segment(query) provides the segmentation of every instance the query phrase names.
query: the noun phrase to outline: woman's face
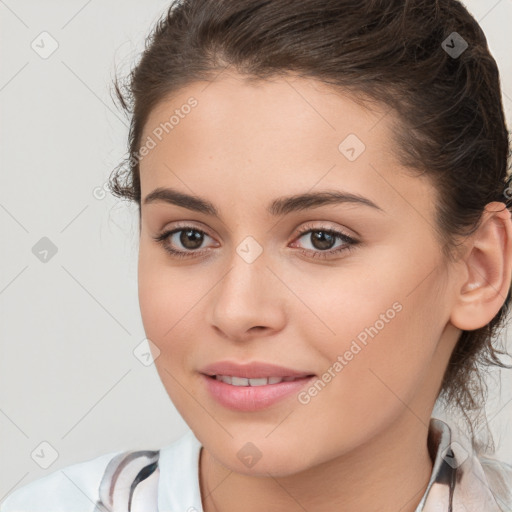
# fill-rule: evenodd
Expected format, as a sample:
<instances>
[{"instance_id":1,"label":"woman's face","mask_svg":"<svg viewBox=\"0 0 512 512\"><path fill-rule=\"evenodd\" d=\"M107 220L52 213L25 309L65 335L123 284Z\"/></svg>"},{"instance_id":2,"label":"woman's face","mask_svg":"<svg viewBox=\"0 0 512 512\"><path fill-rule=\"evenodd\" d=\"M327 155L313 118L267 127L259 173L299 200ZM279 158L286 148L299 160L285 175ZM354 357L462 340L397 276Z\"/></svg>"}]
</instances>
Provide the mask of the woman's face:
<instances>
[{"instance_id":1,"label":"woman's face","mask_svg":"<svg viewBox=\"0 0 512 512\"><path fill-rule=\"evenodd\" d=\"M424 435L447 362L459 332L450 322L454 283L453 270L445 261L435 234L434 189L427 179L408 175L395 158L392 116L385 108L370 111L313 80L284 78L251 84L234 74L211 83L195 82L153 110L145 126L141 156L141 221L139 267L139 300L146 336L153 342L156 367L171 400L207 450L229 469L248 474L291 474L338 457L391 434L421 429ZM230 385L206 374L238 376ZM173 190L149 201L144 200L157 188ZM276 365L285 369L244 366L258 363ZM160 243L154 239L167 231L175 231ZM234 364L235 368L211 367L220 362ZM295 376L295 380L278 382L279 378Z\"/></svg>"}]
</instances>

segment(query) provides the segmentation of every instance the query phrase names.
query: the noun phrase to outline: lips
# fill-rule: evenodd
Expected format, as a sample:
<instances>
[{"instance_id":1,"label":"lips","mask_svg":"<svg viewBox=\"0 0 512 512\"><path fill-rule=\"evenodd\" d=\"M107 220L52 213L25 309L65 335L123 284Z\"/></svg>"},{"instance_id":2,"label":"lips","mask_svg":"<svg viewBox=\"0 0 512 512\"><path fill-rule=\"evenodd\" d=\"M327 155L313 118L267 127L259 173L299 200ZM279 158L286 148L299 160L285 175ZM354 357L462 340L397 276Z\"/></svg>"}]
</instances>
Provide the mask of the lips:
<instances>
[{"instance_id":1,"label":"lips","mask_svg":"<svg viewBox=\"0 0 512 512\"><path fill-rule=\"evenodd\" d=\"M312 372L297 370L276 365L269 363L257 362L242 364L231 361L221 361L206 366L199 371L205 375L215 377L223 377L230 378L231 382L224 380L224 382L235 385L261 385L275 383L269 381L264 384L256 382L261 379L265 379L278 378L284 380L291 380L299 378L308 377L314 375ZM254 384L247 382L236 380L237 379L248 379L255 380Z\"/></svg>"},{"instance_id":2,"label":"lips","mask_svg":"<svg viewBox=\"0 0 512 512\"><path fill-rule=\"evenodd\" d=\"M316 377L310 372L297 370L268 363L256 362L242 364L231 361L221 361L201 368L202 381L211 398L224 407L239 412L255 412L269 407L298 393Z\"/></svg>"},{"instance_id":3,"label":"lips","mask_svg":"<svg viewBox=\"0 0 512 512\"><path fill-rule=\"evenodd\" d=\"M289 399L301 392L305 386L309 385L315 378L314 376L306 377L298 377L288 381L284 381L274 384L260 385L256 386L248 385L236 385L223 382L215 377L204 375L200 377L210 397L223 407L234 411L245 412L254 412L259 411L283 401L288 398Z\"/></svg>"}]
</instances>

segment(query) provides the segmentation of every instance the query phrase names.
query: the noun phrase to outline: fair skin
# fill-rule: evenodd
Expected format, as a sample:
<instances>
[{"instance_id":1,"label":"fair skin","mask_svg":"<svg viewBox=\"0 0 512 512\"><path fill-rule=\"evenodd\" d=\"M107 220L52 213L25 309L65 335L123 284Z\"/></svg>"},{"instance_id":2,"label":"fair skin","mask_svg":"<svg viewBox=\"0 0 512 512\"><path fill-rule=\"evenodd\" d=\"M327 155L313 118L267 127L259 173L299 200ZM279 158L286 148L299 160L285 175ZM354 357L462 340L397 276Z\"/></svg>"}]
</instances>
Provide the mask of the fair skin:
<instances>
[{"instance_id":1,"label":"fair skin","mask_svg":"<svg viewBox=\"0 0 512 512\"><path fill-rule=\"evenodd\" d=\"M316 81L290 77L249 84L236 74L225 75L212 82L193 83L155 107L146 122L143 140L192 96L199 102L141 161L141 219L139 265L139 299L146 336L161 350L154 364L175 406L203 445L200 457L200 483L204 512L309 511L414 511L425 490L433 467L427 449L428 424L447 363L462 329L475 329L489 322L503 304L511 277L512 251L510 213L491 202L478 232L464 240L461 259L451 263L444 256L435 232L434 189L426 177L414 177L399 165L392 146L393 117L385 107L373 106L371 111ZM233 411L214 400L206 390L199 368L220 360L269 362L320 376L349 349L352 341L398 302L401 308L308 404L292 395L260 411ZM364 197L379 208L358 202L326 204L273 217L266 208L275 198L329 190L341 191ZM160 200L144 204L145 197L158 187L167 187L208 200L217 208L220 218ZM188 257L175 258L153 239L164 231L181 227L206 232L195 250L181 244L180 233L170 235L165 243ZM325 249L308 234L298 234L304 229L339 231L359 242L340 253L319 257L349 243L338 237ZM337 147L350 134L355 134L367 147L356 160L350 162ZM263 251L251 264L238 255L236 247L250 235ZM261 452L261 458L250 468L236 454L249 441Z\"/></svg>"}]
</instances>

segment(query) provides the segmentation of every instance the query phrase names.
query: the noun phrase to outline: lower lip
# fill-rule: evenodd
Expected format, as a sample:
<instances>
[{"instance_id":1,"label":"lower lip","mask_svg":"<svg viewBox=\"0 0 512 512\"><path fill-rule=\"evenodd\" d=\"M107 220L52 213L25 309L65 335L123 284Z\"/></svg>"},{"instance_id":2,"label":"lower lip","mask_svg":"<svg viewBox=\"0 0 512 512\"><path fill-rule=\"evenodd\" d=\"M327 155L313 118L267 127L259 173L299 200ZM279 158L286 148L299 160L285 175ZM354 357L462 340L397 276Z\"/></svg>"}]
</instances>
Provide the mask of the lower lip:
<instances>
[{"instance_id":1,"label":"lower lip","mask_svg":"<svg viewBox=\"0 0 512 512\"><path fill-rule=\"evenodd\" d=\"M297 394L299 391L313 380L314 376L300 378L293 381L282 382L275 384L270 384L259 386L236 386L228 384L211 377L201 374L209 393L222 405L233 410L244 411L255 411L263 409L294 393Z\"/></svg>"}]
</instances>

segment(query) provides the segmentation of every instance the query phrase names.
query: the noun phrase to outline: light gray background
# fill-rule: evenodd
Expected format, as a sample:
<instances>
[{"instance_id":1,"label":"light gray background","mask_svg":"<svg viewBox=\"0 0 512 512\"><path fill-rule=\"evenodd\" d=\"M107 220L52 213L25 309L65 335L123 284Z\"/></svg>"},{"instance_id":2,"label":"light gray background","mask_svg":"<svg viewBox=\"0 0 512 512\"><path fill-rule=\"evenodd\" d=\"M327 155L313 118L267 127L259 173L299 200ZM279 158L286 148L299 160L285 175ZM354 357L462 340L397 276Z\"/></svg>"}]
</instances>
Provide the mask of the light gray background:
<instances>
[{"instance_id":1,"label":"light gray background","mask_svg":"<svg viewBox=\"0 0 512 512\"><path fill-rule=\"evenodd\" d=\"M137 301L137 210L100 191L110 173L125 154L128 121L114 107L109 90L115 69L125 75L141 50L150 27L169 4L168 0L78 0L58 1L0 0L0 41L1 169L0 210L2 255L0 277L0 501L14 489L59 468L109 452L133 448L158 448L172 442L188 428L169 400L153 365L146 366L132 353L145 337ZM505 105L509 123L512 119L512 0L470 0L466 5L481 23L502 72ZM499 397L497 381L492 381L488 412L499 458L512 462L512 394L511 370L503 380L503 394ZM45 263L39 260L31 250L42 237L48 237L59 251ZM32 47L32 43L41 52L50 50L53 39L59 44L57 50L45 60ZM46 470L39 466L52 461L53 448L59 456Z\"/></svg>"}]
</instances>

